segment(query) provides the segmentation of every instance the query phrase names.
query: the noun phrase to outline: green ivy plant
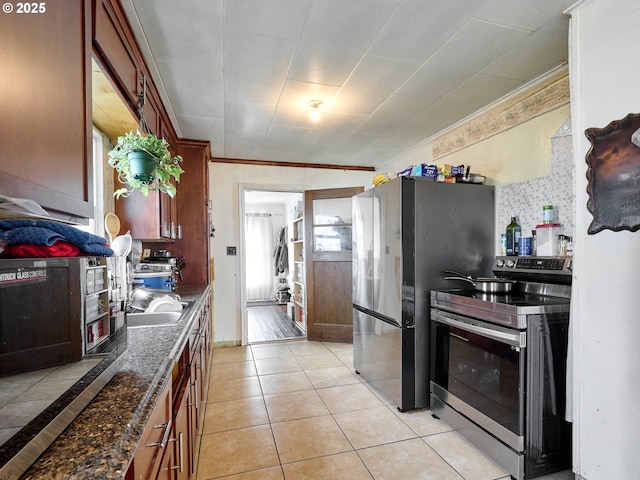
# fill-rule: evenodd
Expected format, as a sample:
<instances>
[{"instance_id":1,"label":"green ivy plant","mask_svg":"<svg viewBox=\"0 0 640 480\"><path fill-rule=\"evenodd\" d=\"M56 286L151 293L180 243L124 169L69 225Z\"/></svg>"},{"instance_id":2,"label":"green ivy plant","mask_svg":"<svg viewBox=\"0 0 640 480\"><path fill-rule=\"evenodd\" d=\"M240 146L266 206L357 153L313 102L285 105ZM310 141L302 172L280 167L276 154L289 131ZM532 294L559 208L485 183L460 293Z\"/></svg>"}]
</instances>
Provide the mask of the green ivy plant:
<instances>
[{"instance_id":1,"label":"green ivy plant","mask_svg":"<svg viewBox=\"0 0 640 480\"><path fill-rule=\"evenodd\" d=\"M143 195L147 196L149 191L158 191L166 193L173 198L176 193L176 187L171 181L172 176L178 183L181 174L185 172L180 165L183 160L179 154L173 157L169 151L169 143L164 139L160 139L152 134L143 135L138 131L132 131L119 137L116 145L108 154L108 162L117 172L119 181L132 188L123 187L113 192L116 198L129 196L135 189L139 189ZM128 155L132 151L144 151L154 157L157 163L154 179L150 182L144 182L135 178L131 172Z\"/></svg>"}]
</instances>

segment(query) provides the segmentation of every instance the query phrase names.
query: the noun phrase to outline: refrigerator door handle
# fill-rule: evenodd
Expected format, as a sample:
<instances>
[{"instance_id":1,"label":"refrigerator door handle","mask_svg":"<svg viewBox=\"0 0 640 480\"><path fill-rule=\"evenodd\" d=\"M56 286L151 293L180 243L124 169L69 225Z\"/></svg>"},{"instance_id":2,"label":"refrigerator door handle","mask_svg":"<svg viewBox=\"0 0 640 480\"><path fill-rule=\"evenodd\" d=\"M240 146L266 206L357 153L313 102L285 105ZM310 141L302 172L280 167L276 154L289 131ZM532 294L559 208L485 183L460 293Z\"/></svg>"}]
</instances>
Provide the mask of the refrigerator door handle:
<instances>
[{"instance_id":1,"label":"refrigerator door handle","mask_svg":"<svg viewBox=\"0 0 640 480\"><path fill-rule=\"evenodd\" d=\"M392 326L399 328L413 328L413 325L409 326L404 326L395 320L387 316L380 314L380 313L355 304L353 304L353 308L358 311L370 316L376 319L384 322Z\"/></svg>"}]
</instances>

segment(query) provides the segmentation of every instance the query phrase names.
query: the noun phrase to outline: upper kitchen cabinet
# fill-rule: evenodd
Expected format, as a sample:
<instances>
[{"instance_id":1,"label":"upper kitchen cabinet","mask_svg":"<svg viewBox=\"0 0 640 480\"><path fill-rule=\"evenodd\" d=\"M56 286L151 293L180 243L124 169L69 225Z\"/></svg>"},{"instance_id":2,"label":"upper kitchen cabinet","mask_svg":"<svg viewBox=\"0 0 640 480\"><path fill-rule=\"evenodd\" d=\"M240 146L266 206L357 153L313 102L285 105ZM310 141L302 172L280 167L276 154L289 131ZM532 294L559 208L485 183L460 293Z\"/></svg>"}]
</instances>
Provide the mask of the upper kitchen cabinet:
<instances>
[{"instance_id":1,"label":"upper kitchen cabinet","mask_svg":"<svg viewBox=\"0 0 640 480\"><path fill-rule=\"evenodd\" d=\"M175 144L175 134L165 112L164 107L126 18L118 2L114 0L94 0L93 29L93 55L101 71L115 90L121 103L139 123L144 119L144 124L136 125L133 129L139 128L146 133L152 133L161 138L165 138L171 144ZM116 212L121 220L121 230L130 232L134 238L149 241L170 241L179 237L176 200L163 193L152 192L146 197L136 190L133 195L115 200ZM104 131L113 142L132 128L117 132L113 131ZM122 186L115 177L115 188ZM94 98L94 107L100 100ZM171 153L176 154L173 148Z\"/></svg>"},{"instance_id":2,"label":"upper kitchen cabinet","mask_svg":"<svg viewBox=\"0 0 640 480\"><path fill-rule=\"evenodd\" d=\"M177 212L175 199L166 194L158 192L150 192L145 198L139 190L135 190L129 197L117 199L115 203L116 207L116 213L120 219L122 232L129 231L133 238L145 241L170 241L178 238L179 228L177 221Z\"/></svg>"},{"instance_id":3,"label":"upper kitchen cabinet","mask_svg":"<svg viewBox=\"0 0 640 480\"><path fill-rule=\"evenodd\" d=\"M175 255L184 256L187 260L187 265L182 271L184 284L200 285L209 283L209 239L210 231L208 203L209 192L208 179L208 165L211 155L209 142L193 140L181 139L176 144L177 153L183 157L183 168L186 172L181 175L177 188L178 192L176 196L177 215L180 225L179 232L181 237L176 240L173 249Z\"/></svg>"},{"instance_id":4,"label":"upper kitchen cabinet","mask_svg":"<svg viewBox=\"0 0 640 480\"><path fill-rule=\"evenodd\" d=\"M172 145L176 137L162 103L156 87L146 65L142 54L127 22L126 17L119 4L116 0L93 0L94 6L92 26L93 30L93 55L104 73L109 79L130 111L140 118L139 108L142 94L144 94L144 109L145 129L159 137L166 138Z\"/></svg>"},{"instance_id":5,"label":"upper kitchen cabinet","mask_svg":"<svg viewBox=\"0 0 640 480\"><path fill-rule=\"evenodd\" d=\"M133 111L137 109L139 86L139 59L133 47L134 41L124 26L126 21L120 10L111 2L107 0L94 0L93 22L93 44L95 56L106 71L128 107Z\"/></svg>"},{"instance_id":6,"label":"upper kitchen cabinet","mask_svg":"<svg viewBox=\"0 0 640 480\"><path fill-rule=\"evenodd\" d=\"M93 209L92 191L87 186L92 183L91 154L91 117L90 84L91 34L90 23L91 2L87 0L69 0L64 2L28 3L13 3L13 13L4 12L0 17L0 28L3 40L0 50L0 102L2 109L0 120L0 194L34 199L57 218L79 223L87 223ZM19 13L17 9L31 7L31 13Z\"/></svg>"}]
</instances>

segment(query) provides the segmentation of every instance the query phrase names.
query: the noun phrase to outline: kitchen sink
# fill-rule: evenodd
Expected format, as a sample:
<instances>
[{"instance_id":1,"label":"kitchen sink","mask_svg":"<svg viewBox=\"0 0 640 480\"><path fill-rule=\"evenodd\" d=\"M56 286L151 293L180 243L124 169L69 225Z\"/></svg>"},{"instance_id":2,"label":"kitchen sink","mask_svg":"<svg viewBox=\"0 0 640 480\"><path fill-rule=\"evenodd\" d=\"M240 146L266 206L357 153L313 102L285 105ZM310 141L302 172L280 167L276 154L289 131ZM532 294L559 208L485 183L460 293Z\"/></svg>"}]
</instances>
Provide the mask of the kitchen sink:
<instances>
[{"instance_id":1,"label":"kitchen sink","mask_svg":"<svg viewBox=\"0 0 640 480\"><path fill-rule=\"evenodd\" d=\"M182 311L171 311L130 313L127 314L127 324L128 328L143 327L171 326L179 323L184 312L191 304L191 302L181 302L183 309Z\"/></svg>"}]
</instances>

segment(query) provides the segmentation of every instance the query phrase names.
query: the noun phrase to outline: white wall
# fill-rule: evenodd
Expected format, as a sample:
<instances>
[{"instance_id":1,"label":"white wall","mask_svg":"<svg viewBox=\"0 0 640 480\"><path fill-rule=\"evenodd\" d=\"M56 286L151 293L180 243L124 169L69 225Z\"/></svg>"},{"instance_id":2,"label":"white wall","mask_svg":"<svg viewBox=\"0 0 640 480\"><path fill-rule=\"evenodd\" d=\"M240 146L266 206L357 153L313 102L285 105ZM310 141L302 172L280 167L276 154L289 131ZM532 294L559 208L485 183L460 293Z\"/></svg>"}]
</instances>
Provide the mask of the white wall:
<instances>
[{"instance_id":1,"label":"white wall","mask_svg":"<svg viewBox=\"0 0 640 480\"><path fill-rule=\"evenodd\" d=\"M570 106L564 105L551 111L536 117L503 132L471 145L453 153L433 160L432 143L428 141L405 152L382 165L380 170L395 174L408 166L423 163L431 164L470 165L471 171L488 177L487 184L499 185L525 181L549 175L551 168L551 139L570 115Z\"/></svg>"},{"instance_id":2,"label":"white wall","mask_svg":"<svg viewBox=\"0 0 640 480\"><path fill-rule=\"evenodd\" d=\"M570 41L570 68L577 210L573 297L574 387L574 471L586 480L633 479L640 475L640 315L638 297L640 282L640 232L614 232L606 230L595 235L588 235L587 230L592 218L586 207L588 201L585 158L590 145L584 134L584 129L605 127L612 121L640 111L640 3L636 0L591 0L572 6L572 31Z\"/></svg>"},{"instance_id":3,"label":"white wall","mask_svg":"<svg viewBox=\"0 0 640 480\"><path fill-rule=\"evenodd\" d=\"M210 195L212 206L212 218L215 229L215 236L211 241L211 255L214 260L215 280L213 284L214 302L214 342L219 345L239 344L242 338L241 283L240 273L241 261L239 214L240 210L240 186L264 187L270 190L304 191L304 190L358 186L370 187L375 173L371 172L334 170L329 169L276 167L217 163L211 163L209 167ZM237 246L238 256L226 256L226 246Z\"/></svg>"}]
</instances>

